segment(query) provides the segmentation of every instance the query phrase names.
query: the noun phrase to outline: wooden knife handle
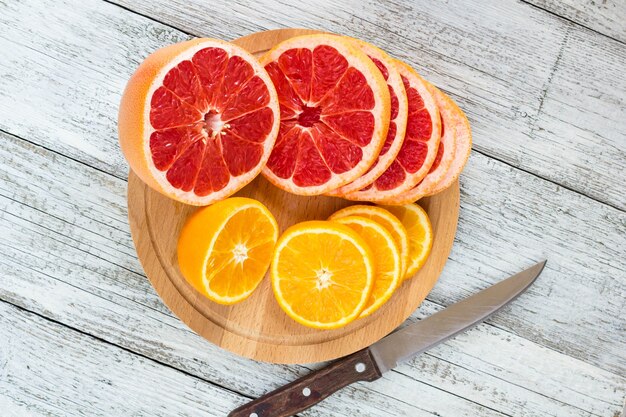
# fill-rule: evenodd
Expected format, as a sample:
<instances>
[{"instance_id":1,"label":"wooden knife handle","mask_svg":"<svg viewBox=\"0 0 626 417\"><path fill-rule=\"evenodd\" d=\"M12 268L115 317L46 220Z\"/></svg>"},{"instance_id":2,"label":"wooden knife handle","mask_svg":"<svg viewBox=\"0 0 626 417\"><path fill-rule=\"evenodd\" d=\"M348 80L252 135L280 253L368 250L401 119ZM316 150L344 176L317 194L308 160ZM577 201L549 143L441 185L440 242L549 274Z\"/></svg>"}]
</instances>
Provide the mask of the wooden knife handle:
<instances>
[{"instance_id":1,"label":"wooden knife handle","mask_svg":"<svg viewBox=\"0 0 626 417\"><path fill-rule=\"evenodd\" d=\"M228 416L233 417L287 417L308 408L321 401L341 388L358 381L373 381L383 376L377 367L370 351L366 348L326 366L280 388L246 404L232 411Z\"/></svg>"}]
</instances>

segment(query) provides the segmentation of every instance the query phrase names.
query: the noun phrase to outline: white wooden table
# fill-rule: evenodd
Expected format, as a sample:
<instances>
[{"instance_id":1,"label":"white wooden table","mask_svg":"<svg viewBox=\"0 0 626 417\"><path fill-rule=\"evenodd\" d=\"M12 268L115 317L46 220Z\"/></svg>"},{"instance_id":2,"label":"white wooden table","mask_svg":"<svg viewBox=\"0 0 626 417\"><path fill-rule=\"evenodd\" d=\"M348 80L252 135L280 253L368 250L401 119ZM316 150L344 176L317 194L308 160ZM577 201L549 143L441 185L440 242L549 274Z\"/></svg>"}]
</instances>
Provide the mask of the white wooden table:
<instances>
[{"instance_id":1,"label":"white wooden table","mask_svg":"<svg viewBox=\"0 0 626 417\"><path fill-rule=\"evenodd\" d=\"M353 1L319 0L310 2L202 0L0 0L0 416L217 416L320 365L280 366L246 360L213 346L189 330L161 303L138 263L128 229L126 205L127 166L118 147L116 131L117 104L126 81L141 60L158 47L195 36L231 39L259 30L283 27L310 27L367 39L407 62L455 98L471 119L475 140L471 159L461 178L461 213L455 246L439 283L413 318L424 317L546 257L547 269L525 295L486 323L434 349L371 384L356 384L300 415L305 416L620 416L626 391L626 8L624 0Z\"/></svg>"}]
</instances>

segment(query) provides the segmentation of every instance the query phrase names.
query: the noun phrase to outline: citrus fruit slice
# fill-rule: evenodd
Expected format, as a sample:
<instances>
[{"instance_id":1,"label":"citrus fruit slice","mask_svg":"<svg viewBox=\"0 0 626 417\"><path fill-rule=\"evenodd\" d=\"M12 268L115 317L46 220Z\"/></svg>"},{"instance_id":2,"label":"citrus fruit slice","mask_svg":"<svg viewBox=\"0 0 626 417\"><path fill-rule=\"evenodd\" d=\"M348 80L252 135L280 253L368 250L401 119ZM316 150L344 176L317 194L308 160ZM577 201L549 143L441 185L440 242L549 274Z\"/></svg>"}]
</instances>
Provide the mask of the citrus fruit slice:
<instances>
[{"instance_id":1,"label":"citrus fruit slice","mask_svg":"<svg viewBox=\"0 0 626 417\"><path fill-rule=\"evenodd\" d=\"M392 214L388 211L380 207L365 205L353 205L337 211L330 216L328 220L336 220L343 217L352 216L359 216L374 220L390 232L400 251L402 274L402 278L405 276L408 263L409 253L409 244L407 232L405 228L399 220Z\"/></svg>"},{"instance_id":2,"label":"citrus fruit slice","mask_svg":"<svg viewBox=\"0 0 626 417\"><path fill-rule=\"evenodd\" d=\"M434 162L425 178L414 188L401 194L394 198L383 201L385 204L402 205L414 202L431 193L445 177L455 157L456 147L456 119L454 104L449 97L431 84L427 83L429 89L436 101L441 118L442 133L441 140L439 144L436 157Z\"/></svg>"},{"instance_id":3,"label":"citrus fruit slice","mask_svg":"<svg viewBox=\"0 0 626 417\"><path fill-rule=\"evenodd\" d=\"M366 42L356 39L350 40L369 56L383 75L387 83L391 100L391 112L389 126L384 144L375 162L364 175L349 183L327 194L338 196L358 190L370 184L375 180L392 164L402 145L405 135L408 113L408 101L402 79L393 59L382 50Z\"/></svg>"},{"instance_id":4,"label":"citrus fruit slice","mask_svg":"<svg viewBox=\"0 0 626 417\"><path fill-rule=\"evenodd\" d=\"M399 284L403 279L400 254L399 249L391 234L382 226L373 220L358 216L347 216L349 217L338 218L333 221L343 224L349 227L362 237L369 246L372 251L375 267L375 274L373 288L370 298L363 311L361 312L360 317L365 317L371 314L388 301Z\"/></svg>"},{"instance_id":5,"label":"citrus fruit slice","mask_svg":"<svg viewBox=\"0 0 626 417\"><path fill-rule=\"evenodd\" d=\"M347 39L334 35L319 34L294 37L281 43L264 55L261 59L277 90L281 112L280 128L276 144L263 171L264 176L279 188L296 194L309 195L323 194L354 180L366 172L376 159L384 143L389 125L390 107L389 91L383 76L371 59Z\"/></svg>"},{"instance_id":6,"label":"citrus fruit slice","mask_svg":"<svg viewBox=\"0 0 626 417\"><path fill-rule=\"evenodd\" d=\"M258 175L269 156L279 130L279 106L275 89L267 73L254 57L238 46L214 39L196 39L162 48L150 55L139 67L129 80L121 100L118 125L121 148L132 170L149 186L171 198L191 205L207 205L231 195Z\"/></svg>"},{"instance_id":7,"label":"citrus fruit slice","mask_svg":"<svg viewBox=\"0 0 626 417\"><path fill-rule=\"evenodd\" d=\"M453 160L449 168L443 178L435 184L433 188L429 190L427 195L434 195L444 190L452 185L458 178L466 163L471 153L472 139L471 128L468 119L464 113L453 100L448 97L452 112L451 115L451 123L455 128L455 139L456 145Z\"/></svg>"},{"instance_id":8,"label":"citrus fruit slice","mask_svg":"<svg viewBox=\"0 0 626 417\"><path fill-rule=\"evenodd\" d=\"M263 279L271 262L273 250L278 238L278 226L274 217L265 206L256 200L239 197L233 197L198 210L190 216L183 227L179 237L177 249L179 267L186 280L199 292L213 301L222 304L231 304L241 301L249 296Z\"/></svg>"},{"instance_id":9,"label":"citrus fruit slice","mask_svg":"<svg viewBox=\"0 0 626 417\"><path fill-rule=\"evenodd\" d=\"M424 80L411 67L400 61L396 60L397 66L402 78L408 99L408 117L405 137L399 152L395 159L386 171L371 184L358 191L345 194L345 198L361 201L382 201L393 198L414 187L426 176L435 159L441 135L441 122L439 112L435 101L428 89Z\"/></svg>"},{"instance_id":10,"label":"citrus fruit slice","mask_svg":"<svg viewBox=\"0 0 626 417\"><path fill-rule=\"evenodd\" d=\"M365 307L370 297L374 281L375 266L371 249L359 235L347 226L333 222L323 221L306 221L288 228L278 241L271 265L270 273L273 289L277 302L287 315L303 325L319 329L332 329L346 325L358 317Z\"/></svg>"},{"instance_id":11,"label":"citrus fruit slice","mask_svg":"<svg viewBox=\"0 0 626 417\"><path fill-rule=\"evenodd\" d=\"M384 208L388 210L398 218L407 230L409 242L409 260L405 279L412 278L424 264L429 255L432 248L433 240L433 232L429 217L423 208L416 204L409 204L402 206L385 206Z\"/></svg>"}]
</instances>

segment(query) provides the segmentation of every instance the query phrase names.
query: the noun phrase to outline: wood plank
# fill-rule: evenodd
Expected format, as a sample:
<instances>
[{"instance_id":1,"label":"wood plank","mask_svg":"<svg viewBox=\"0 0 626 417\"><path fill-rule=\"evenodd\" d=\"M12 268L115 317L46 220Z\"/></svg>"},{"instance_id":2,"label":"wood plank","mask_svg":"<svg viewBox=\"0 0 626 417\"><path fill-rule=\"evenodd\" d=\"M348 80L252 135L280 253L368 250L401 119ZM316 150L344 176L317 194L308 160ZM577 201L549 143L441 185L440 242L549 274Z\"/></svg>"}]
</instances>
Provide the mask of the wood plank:
<instances>
[{"instance_id":1,"label":"wood plank","mask_svg":"<svg viewBox=\"0 0 626 417\"><path fill-rule=\"evenodd\" d=\"M567 35L540 104L540 108L524 145L537 163L552 171L552 178L558 178L557 182L577 190L581 190L599 200L609 202L622 209L626 208L626 196L624 185L624 175L626 164L626 45L619 45L599 34L572 29ZM608 195L604 188L606 184L602 176L608 173L615 176L616 190L620 195L610 201L602 197ZM574 138L569 143L560 139L567 136ZM609 171L601 173L604 169L596 163L609 167ZM555 161L554 156L559 156L559 161Z\"/></svg>"},{"instance_id":2,"label":"wood plank","mask_svg":"<svg viewBox=\"0 0 626 417\"><path fill-rule=\"evenodd\" d=\"M0 352L0 408L4 415L13 416L147 415L157 416L224 415L243 400L241 396L171 368L162 365L63 326L49 321L0 301L0 338L3 342Z\"/></svg>"},{"instance_id":3,"label":"wood plank","mask_svg":"<svg viewBox=\"0 0 626 417\"><path fill-rule=\"evenodd\" d=\"M545 254L551 263L539 282L519 302L486 324L399 369L380 382L355 386L322 403L311 415L353 415L364 400L371 405L371 415L409 415L437 413L443 416L494 414L540 416L548 409L554 415L607 415L618 407L626 389L622 376L624 337L617 331L625 290L618 280L612 285L602 277L623 272L623 259L612 258L624 226L624 214L562 189L554 201L544 197L552 190L542 181L476 154L463 178L463 205L456 245L439 283L428 302L413 317L422 317L503 277ZM191 332L163 306L145 278L133 270L138 267L134 256L127 253L128 231L124 238L110 230L119 227L115 223L92 221L93 207L109 207L112 218L125 218L123 181L8 135L0 134L4 147L0 151L0 164L8 169L0 179L0 263L5 274L0 283L0 298L40 313L61 322L233 390L255 397L306 372L310 367L288 367L253 362L222 351ZM573 240L576 232L563 232L561 223L551 226L557 207L574 214L583 211L603 236L604 246L584 243L569 249L549 236L556 233L566 242ZM515 195L503 193L501 189L489 191L488 183L500 177L501 187L518 190ZM571 224L571 230L585 232L576 216L566 215L562 221ZM574 304L581 294L592 299L589 304ZM537 243L541 228L549 238ZM599 344L594 339L605 339L607 334L618 335ZM109 246L120 250L106 254L103 249ZM569 256L574 261L567 269L564 265ZM589 264L587 258L594 258L598 264ZM579 320L585 314L594 320ZM504 211L495 217L493 209ZM93 246L80 246L93 240Z\"/></svg>"},{"instance_id":4,"label":"wood plank","mask_svg":"<svg viewBox=\"0 0 626 417\"><path fill-rule=\"evenodd\" d=\"M122 178L126 178L128 170L117 141L117 107L127 79L149 51L168 44L188 39L186 35L132 14L115 6L96 0L85 2L66 1L62 3L29 1L4 3L0 17L0 124L0 129L25 138L30 138L47 147Z\"/></svg>"},{"instance_id":5,"label":"wood plank","mask_svg":"<svg viewBox=\"0 0 626 417\"><path fill-rule=\"evenodd\" d=\"M626 45L596 34L526 4L493 0L479 4L463 0L406 4L395 1L375 2L340 6L329 0L300 6L273 0L243 4L221 0L208 5L200 0L179 2L118 0L118 3L194 34L231 39L257 30L285 26L306 26L338 32L370 40L417 67L425 76L451 94L467 112L473 125L476 150L622 209L626 209L626 198L619 180L626 159L623 99L626 89L622 72L611 71L626 66ZM38 143L123 178L127 169L116 142L116 117L118 100L127 79L143 57L160 46L186 39L190 36L107 3L92 0L84 2L29 0L5 5L0 22L0 129L24 137L36 136ZM561 90L577 102L564 106L551 105ZM579 38L588 54L581 56L577 51ZM566 74L589 74L586 78L573 78ZM591 113L587 103L594 104ZM29 97L17 101L13 97Z\"/></svg>"},{"instance_id":6,"label":"wood plank","mask_svg":"<svg viewBox=\"0 0 626 417\"><path fill-rule=\"evenodd\" d=\"M619 0L604 0L600 1L590 0L522 0L549 11L600 33L618 40L622 42L626 42L626 6L626 2Z\"/></svg>"},{"instance_id":7,"label":"wood plank","mask_svg":"<svg viewBox=\"0 0 626 417\"><path fill-rule=\"evenodd\" d=\"M592 368L584 361L576 361L551 349L517 337L511 338L511 334L495 326L482 326L432 350L426 355L420 356L410 365L403 365L397 368L398 372L451 391L462 397L473 398L477 390L488 394L484 397L479 395L482 404L499 410L511 416L526 415L584 415L587 411L590 415L609 416L619 410L619 396L614 396L614 386L623 391L626 387L624 379L609 373L607 383L600 386L588 379ZM436 303L426 303L420 310L416 317L426 317L442 308ZM521 394L517 386L522 386L533 392ZM477 385L475 372L479 372L480 377ZM440 377L441 370L446 377L444 381ZM587 389L592 386L596 387L591 392ZM537 357L542 357L539 365Z\"/></svg>"}]
</instances>

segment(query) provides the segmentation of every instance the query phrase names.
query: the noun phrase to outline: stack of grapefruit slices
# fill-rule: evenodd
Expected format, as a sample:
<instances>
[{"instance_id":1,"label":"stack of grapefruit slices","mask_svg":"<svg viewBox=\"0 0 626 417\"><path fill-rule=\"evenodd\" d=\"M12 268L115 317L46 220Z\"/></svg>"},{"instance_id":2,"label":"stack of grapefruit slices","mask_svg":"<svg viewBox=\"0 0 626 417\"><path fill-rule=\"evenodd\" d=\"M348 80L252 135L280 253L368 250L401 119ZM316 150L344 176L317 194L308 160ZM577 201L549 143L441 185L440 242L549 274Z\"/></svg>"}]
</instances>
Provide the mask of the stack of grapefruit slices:
<instances>
[{"instance_id":1,"label":"stack of grapefruit slices","mask_svg":"<svg viewBox=\"0 0 626 417\"><path fill-rule=\"evenodd\" d=\"M146 184L171 198L191 205L209 205L232 195L261 173L274 185L291 193L303 195L331 195L358 201L368 201L391 205L402 205L442 191L454 183L466 163L471 147L471 133L467 118L448 96L426 81L409 66L391 57L381 50L363 41L329 34L296 36L277 45L258 60L239 46L214 39L197 39L169 46L150 55L132 76L123 95L119 116L119 136L122 150L132 169Z\"/></svg>"}]
</instances>

